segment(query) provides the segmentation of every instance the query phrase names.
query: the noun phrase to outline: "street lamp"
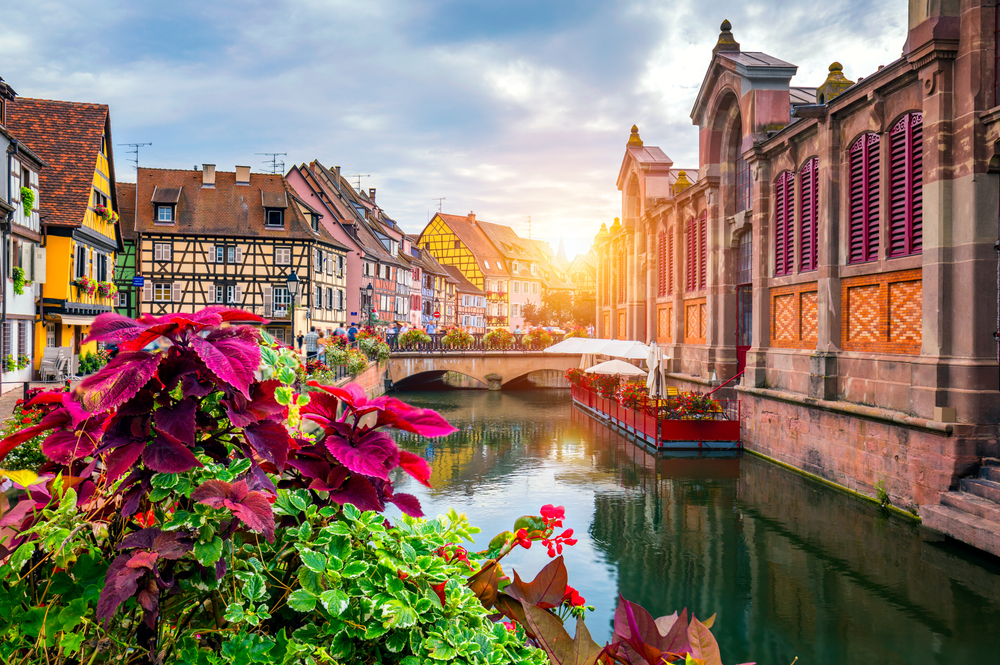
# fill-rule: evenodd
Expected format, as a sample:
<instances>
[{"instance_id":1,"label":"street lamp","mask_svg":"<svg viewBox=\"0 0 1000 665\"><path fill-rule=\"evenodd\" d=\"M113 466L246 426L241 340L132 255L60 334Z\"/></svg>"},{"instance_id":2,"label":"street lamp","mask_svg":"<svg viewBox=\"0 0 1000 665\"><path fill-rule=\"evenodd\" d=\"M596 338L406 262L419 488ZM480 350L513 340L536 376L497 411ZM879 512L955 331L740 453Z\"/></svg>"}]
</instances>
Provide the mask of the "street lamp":
<instances>
[{"instance_id":1,"label":"street lamp","mask_svg":"<svg viewBox=\"0 0 1000 665\"><path fill-rule=\"evenodd\" d=\"M372 283L368 283L365 289L368 312L369 323L373 325L374 311L374 304L373 300L374 292L374 288Z\"/></svg>"},{"instance_id":2,"label":"street lamp","mask_svg":"<svg viewBox=\"0 0 1000 665\"><path fill-rule=\"evenodd\" d=\"M294 307L297 295L300 280L294 270L286 277L286 284L291 302L289 303L290 323L290 346L295 347L295 340L294 329L295 325L294 316Z\"/></svg>"}]
</instances>

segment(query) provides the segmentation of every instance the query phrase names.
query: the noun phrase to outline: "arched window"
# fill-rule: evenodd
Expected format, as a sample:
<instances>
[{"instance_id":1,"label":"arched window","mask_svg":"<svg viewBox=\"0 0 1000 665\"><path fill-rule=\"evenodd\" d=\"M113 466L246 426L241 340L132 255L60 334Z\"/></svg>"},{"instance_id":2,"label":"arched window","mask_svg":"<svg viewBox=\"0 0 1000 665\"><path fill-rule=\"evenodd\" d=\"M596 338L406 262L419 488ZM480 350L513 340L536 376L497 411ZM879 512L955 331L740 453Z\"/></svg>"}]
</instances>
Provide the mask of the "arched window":
<instances>
[{"instance_id":1,"label":"arched window","mask_svg":"<svg viewBox=\"0 0 1000 665\"><path fill-rule=\"evenodd\" d=\"M775 275L780 276L794 273L794 242L792 232L792 221L794 214L794 207L792 195L794 184L794 175L788 171L784 171L778 176L775 182Z\"/></svg>"},{"instance_id":2,"label":"arched window","mask_svg":"<svg viewBox=\"0 0 1000 665\"><path fill-rule=\"evenodd\" d=\"M919 254L922 248L922 113L910 113L899 120L890 133L890 191L888 256L892 257Z\"/></svg>"},{"instance_id":3,"label":"arched window","mask_svg":"<svg viewBox=\"0 0 1000 665\"><path fill-rule=\"evenodd\" d=\"M879 211L880 197L879 193L880 137L872 132L861 136L850 149L850 215L848 263L858 263L876 260L878 256L879 240Z\"/></svg>"},{"instance_id":4,"label":"arched window","mask_svg":"<svg viewBox=\"0 0 1000 665\"><path fill-rule=\"evenodd\" d=\"M799 180L799 197L801 213L799 224L800 271L809 271L817 269L818 217L818 157L807 160L800 171Z\"/></svg>"}]
</instances>

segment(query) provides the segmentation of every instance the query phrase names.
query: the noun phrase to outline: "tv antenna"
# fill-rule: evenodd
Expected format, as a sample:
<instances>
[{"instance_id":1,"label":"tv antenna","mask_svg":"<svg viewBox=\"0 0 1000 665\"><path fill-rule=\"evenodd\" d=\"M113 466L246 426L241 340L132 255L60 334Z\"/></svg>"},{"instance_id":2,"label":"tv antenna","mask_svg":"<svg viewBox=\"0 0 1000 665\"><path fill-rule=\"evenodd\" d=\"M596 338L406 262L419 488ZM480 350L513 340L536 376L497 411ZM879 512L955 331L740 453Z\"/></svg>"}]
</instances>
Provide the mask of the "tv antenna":
<instances>
[{"instance_id":1,"label":"tv antenna","mask_svg":"<svg viewBox=\"0 0 1000 665\"><path fill-rule=\"evenodd\" d=\"M361 192L361 178L368 177L372 176L369 174L356 174L347 176L345 177L349 179L352 178L356 179L357 183L357 187L356 191Z\"/></svg>"},{"instance_id":2,"label":"tv antenna","mask_svg":"<svg viewBox=\"0 0 1000 665\"><path fill-rule=\"evenodd\" d=\"M283 160L277 160L277 156L286 156L287 152L257 152L256 155L261 155L270 156L271 160L265 160L261 163L266 164L270 163L271 167L271 174L279 174L283 172L285 164Z\"/></svg>"},{"instance_id":3,"label":"tv antenna","mask_svg":"<svg viewBox=\"0 0 1000 665\"><path fill-rule=\"evenodd\" d=\"M130 143L118 144L133 148L126 153L134 155L134 157L130 159L136 171L136 180L135 195L134 210L138 210L138 194L139 186L138 179L139 157L140 148L153 145L151 142L142 142L138 143ZM131 311L131 305L129 305L129 311ZM137 220L137 215L133 217Z\"/></svg>"},{"instance_id":4,"label":"tv antenna","mask_svg":"<svg viewBox=\"0 0 1000 665\"><path fill-rule=\"evenodd\" d=\"M445 199L446 201L446 197L440 197L436 198L432 198L431 200L434 200L438 202L438 212L441 213L442 211L442 204Z\"/></svg>"},{"instance_id":5,"label":"tv antenna","mask_svg":"<svg viewBox=\"0 0 1000 665\"><path fill-rule=\"evenodd\" d=\"M527 223L527 228L528 238L531 239L532 227L532 221L530 215L529 217L528 215L526 225Z\"/></svg>"}]
</instances>

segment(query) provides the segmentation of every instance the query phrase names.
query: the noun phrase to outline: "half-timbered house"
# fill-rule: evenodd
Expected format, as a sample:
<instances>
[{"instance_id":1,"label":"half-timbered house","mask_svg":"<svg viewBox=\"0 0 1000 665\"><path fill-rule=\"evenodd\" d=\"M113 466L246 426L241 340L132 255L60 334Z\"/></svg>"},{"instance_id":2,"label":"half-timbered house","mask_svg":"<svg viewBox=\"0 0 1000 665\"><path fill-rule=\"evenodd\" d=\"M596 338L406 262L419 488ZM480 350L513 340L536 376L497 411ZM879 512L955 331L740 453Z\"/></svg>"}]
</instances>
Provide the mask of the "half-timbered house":
<instances>
[{"instance_id":1,"label":"half-timbered house","mask_svg":"<svg viewBox=\"0 0 1000 665\"><path fill-rule=\"evenodd\" d=\"M0 247L3 275L3 306L0 310L0 372L2 376L1 391L31 379L33 368L36 309L36 301L41 292L41 283L45 281L45 249L42 244L39 210L39 174L44 162L29 148L31 136L12 135L5 126L5 105L16 97L15 91L0 78L0 155L8 155L9 174L0 179L0 219L6 218L10 225L2 229L3 241Z\"/></svg>"},{"instance_id":2,"label":"half-timbered house","mask_svg":"<svg viewBox=\"0 0 1000 665\"><path fill-rule=\"evenodd\" d=\"M74 355L97 349L95 343L82 344L97 314L112 310L114 299L114 265L122 244L116 211L118 207L114 169L110 113L107 105L20 98L8 102L6 125L14 136L29 136L31 147L46 165L38 176L38 187L43 199L39 207L39 228L46 250L44 283L41 290L41 311L34 338L36 367L44 347L71 346Z\"/></svg>"},{"instance_id":3,"label":"half-timbered house","mask_svg":"<svg viewBox=\"0 0 1000 665\"><path fill-rule=\"evenodd\" d=\"M320 222L332 236L349 248L346 257L346 289L348 322L377 319L380 315L387 320L391 318L396 307L397 282L400 263L397 257L398 243L394 246L391 238L376 227L373 220L374 208L365 205L366 198L359 195L341 174L339 165L329 169L316 160L310 163L293 167L286 177L299 197L322 213ZM368 295L368 286L372 286L372 295Z\"/></svg>"},{"instance_id":4,"label":"half-timbered house","mask_svg":"<svg viewBox=\"0 0 1000 665\"><path fill-rule=\"evenodd\" d=\"M136 243L137 235L135 225L135 204L136 188L135 183L118 183L118 194L120 210L120 223L123 245L123 249L118 253L115 268L114 280L118 290L114 304L116 312L130 318L138 317L138 303L140 288L135 286L134 279L136 275Z\"/></svg>"},{"instance_id":5,"label":"half-timbered house","mask_svg":"<svg viewBox=\"0 0 1000 665\"><path fill-rule=\"evenodd\" d=\"M144 279L140 305L141 312L156 315L177 312L191 312L213 304L229 305L268 318L267 331L287 344L295 333L307 331L310 326L329 331L347 319L343 265L347 248L335 239L319 221L320 213L297 196L282 175L250 173L250 168L237 166L235 172L216 171L214 165L205 164L201 170L169 170L140 168L138 175L138 204L135 214L138 252L136 270ZM293 300L287 282L292 272L298 277L298 295Z\"/></svg>"},{"instance_id":6,"label":"half-timbered house","mask_svg":"<svg viewBox=\"0 0 1000 665\"><path fill-rule=\"evenodd\" d=\"M487 329L486 314L487 305L485 292L470 281L464 275L456 266L444 266L445 269L455 281L455 292L454 299L456 324L471 333L485 333Z\"/></svg>"},{"instance_id":7,"label":"half-timbered house","mask_svg":"<svg viewBox=\"0 0 1000 665\"><path fill-rule=\"evenodd\" d=\"M429 251L442 266L456 266L473 285L482 290L487 297L487 328L508 328L511 322L510 315L509 284L512 277L506 268L504 258L493 245L479 226L474 212L465 217L436 213L419 237L420 246Z\"/></svg>"}]
</instances>

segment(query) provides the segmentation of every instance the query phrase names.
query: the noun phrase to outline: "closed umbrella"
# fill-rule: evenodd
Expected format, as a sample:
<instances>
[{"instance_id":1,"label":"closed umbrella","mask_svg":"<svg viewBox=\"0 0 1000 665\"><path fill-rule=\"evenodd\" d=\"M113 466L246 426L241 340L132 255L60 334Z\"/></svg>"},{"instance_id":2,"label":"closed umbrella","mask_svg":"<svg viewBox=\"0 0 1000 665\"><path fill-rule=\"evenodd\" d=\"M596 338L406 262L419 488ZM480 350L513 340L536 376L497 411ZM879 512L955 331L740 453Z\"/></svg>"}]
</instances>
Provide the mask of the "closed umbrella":
<instances>
[{"instance_id":1,"label":"closed umbrella","mask_svg":"<svg viewBox=\"0 0 1000 665\"><path fill-rule=\"evenodd\" d=\"M628 376L646 376L647 372L635 366L620 360L615 359L596 365L585 370L585 373L594 374Z\"/></svg>"},{"instance_id":2,"label":"closed umbrella","mask_svg":"<svg viewBox=\"0 0 1000 665\"><path fill-rule=\"evenodd\" d=\"M647 388L649 396L653 398L660 398L663 388L661 374L659 370L660 366L660 349L656 343L650 345L647 363L649 373L647 377Z\"/></svg>"}]
</instances>

